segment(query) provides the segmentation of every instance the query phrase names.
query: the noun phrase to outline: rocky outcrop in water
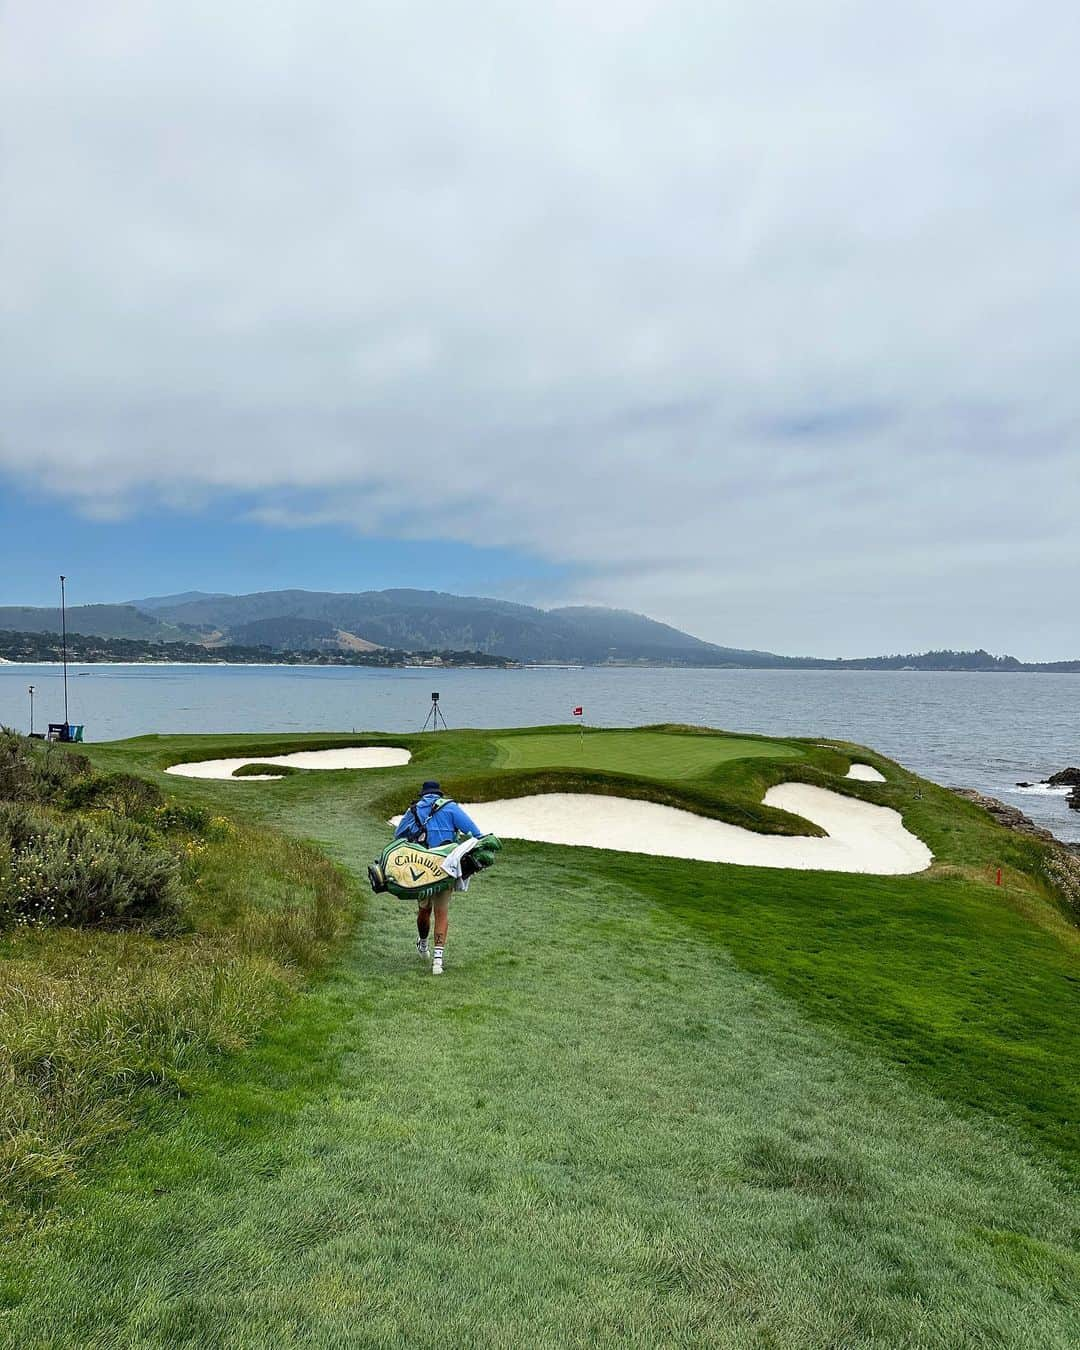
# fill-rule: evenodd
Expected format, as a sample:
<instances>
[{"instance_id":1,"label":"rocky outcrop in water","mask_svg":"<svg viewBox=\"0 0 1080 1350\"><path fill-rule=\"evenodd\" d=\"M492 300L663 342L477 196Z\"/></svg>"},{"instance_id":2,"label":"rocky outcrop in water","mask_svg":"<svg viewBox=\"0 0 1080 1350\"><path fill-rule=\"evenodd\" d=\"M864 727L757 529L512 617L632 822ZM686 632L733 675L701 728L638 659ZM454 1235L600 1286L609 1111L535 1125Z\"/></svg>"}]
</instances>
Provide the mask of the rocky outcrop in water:
<instances>
[{"instance_id":1,"label":"rocky outcrop in water","mask_svg":"<svg viewBox=\"0 0 1080 1350\"><path fill-rule=\"evenodd\" d=\"M1054 787L1066 786L1072 789L1066 799L1067 805L1071 809L1080 811L1080 768L1068 767L1045 780L1047 786Z\"/></svg>"},{"instance_id":2,"label":"rocky outcrop in water","mask_svg":"<svg viewBox=\"0 0 1080 1350\"><path fill-rule=\"evenodd\" d=\"M1072 788L1066 799L1067 805L1071 809L1080 811L1080 769L1073 767L1069 767L1057 773L1046 780L1046 785L1051 787L1066 786Z\"/></svg>"},{"instance_id":3,"label":"rocky outcrop in water","mask_svg":"<svg viewBox=\"0 0 1080 1350\"><path fill-rule=\"evenodd\" d=\"M1071 787L1080 793L1080 769L1073 767L1069 767L1040 781L1038 785L1050 787ZM1033 788L1036 784L1029 781L1022 781L1015 783L1018 788Z\"/></svg>"}]
</instances>

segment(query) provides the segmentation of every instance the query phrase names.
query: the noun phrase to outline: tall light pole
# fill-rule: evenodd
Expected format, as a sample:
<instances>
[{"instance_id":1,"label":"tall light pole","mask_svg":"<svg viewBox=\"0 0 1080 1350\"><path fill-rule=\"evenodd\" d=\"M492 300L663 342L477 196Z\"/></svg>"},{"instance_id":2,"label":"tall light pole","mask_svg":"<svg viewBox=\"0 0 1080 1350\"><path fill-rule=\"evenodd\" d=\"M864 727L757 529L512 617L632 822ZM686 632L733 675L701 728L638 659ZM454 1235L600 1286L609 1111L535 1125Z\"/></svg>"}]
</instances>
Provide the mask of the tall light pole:
<instances>
[{"instance_id":1,"label":"tall light pole","mask_svg":"<svg viewBox=\"0 0 1080 1350\"><path fill-rule=\"evenodd\" d=\"M61 595L62 643L65 735L69 724L68 697L67 650L66 637L66 594L65 589L66 577L62 574L60 575Z\"/></svg>"},{"instance_id":2,"label":"tall light pole","mask_svg":"<svg viewBox=\"0 0 1080 1350\"><path fill-rule=\"evenodd\" d=\"M30 721L29 731L32 738L34 731L34 698L35 688L32 684L28 686L29 701Z\"/></svg>"}]
</instances>

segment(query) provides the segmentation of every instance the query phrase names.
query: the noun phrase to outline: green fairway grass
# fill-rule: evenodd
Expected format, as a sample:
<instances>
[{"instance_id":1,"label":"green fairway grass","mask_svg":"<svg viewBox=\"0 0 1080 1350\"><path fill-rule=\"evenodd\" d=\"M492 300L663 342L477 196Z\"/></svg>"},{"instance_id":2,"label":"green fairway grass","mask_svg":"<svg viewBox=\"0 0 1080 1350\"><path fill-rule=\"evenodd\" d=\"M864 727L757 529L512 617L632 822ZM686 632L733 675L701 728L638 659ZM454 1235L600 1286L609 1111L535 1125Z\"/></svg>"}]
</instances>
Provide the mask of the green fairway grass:
<instances>
[{"instance_id":1,"label":"green fairway grass","mask_svg":"<svg viewBox=\"0 0 1080 1350\"><path fill-rule=\"evenodd\" d=\"M514 769L566 767L600 770L672 780L697 777L730 760L758 758L796 758L802 753L795 746L762 738L719 737L642 731L591 731L554 734L528 734L495 738L500 754L499 766Z\"/></svg>"},{"instance_id":2,"label":"green fairway grass","mask_svg":"<svg viewBox=\"0 0 1080 1350\"><path fill-rule=\"evenodd\" d=\"M365 896L352 944L330 974L299 996L252 1049L193 1069L177 1102L159 1105L48 1208L12 1211L0 1257L0 1346L29 1346L715 1346L737 1348L1072 1347L1080 1337L1078 1086L1079 934L1042 876L1043 845L1001 829L976 808L862 748L774 742L775 758L725 758L728 737L643 733L679 745L715 742L690 776L650 779L641 792L687 794L717 812L748 813L767 785L793 776L894 806L938 856L928 873L894 878L741 868L509 841L498 865L453 902L446 976L433 980L415 954L412 908L387 896ZM151 737L86 749L102 767L143 773L191 802L310 841L356 877L386 841L388 808L408 804L425 776L481 804L542 769L544 783L599 790L633 779L625 764L506 765L504 743L543 737L464 732L363 740L410 747L413 763L385 770L296 773L276 783L166 779L163 767L187 759L356 744L353 737ZM852 784L841 779L852 757L882 768L887 785Z\"/></svg>"}]
</instances>

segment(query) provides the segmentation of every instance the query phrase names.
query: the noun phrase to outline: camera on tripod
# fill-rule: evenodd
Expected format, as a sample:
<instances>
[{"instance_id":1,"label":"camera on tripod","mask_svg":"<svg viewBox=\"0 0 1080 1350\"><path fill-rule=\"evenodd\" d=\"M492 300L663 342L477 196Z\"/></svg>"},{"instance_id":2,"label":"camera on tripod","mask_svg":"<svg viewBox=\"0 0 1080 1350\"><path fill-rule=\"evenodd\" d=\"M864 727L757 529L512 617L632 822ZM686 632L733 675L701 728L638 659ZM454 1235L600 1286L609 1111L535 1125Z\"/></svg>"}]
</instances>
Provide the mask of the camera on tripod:
<instances>
[{"instance_id":1,"label":"camera on tripod","mask_svg":"<svg viewBox=\"0 0 1080 1350\"><path fill-rule=\"evenodd\" d=\"M438 691L433 691L431 695L431 705L422 730L427 730L430 722L431 731L438 731L440 721L444 730L448 728L444 716L441 711L439 703L440 695Z\"/></svg>"}]
</instances>

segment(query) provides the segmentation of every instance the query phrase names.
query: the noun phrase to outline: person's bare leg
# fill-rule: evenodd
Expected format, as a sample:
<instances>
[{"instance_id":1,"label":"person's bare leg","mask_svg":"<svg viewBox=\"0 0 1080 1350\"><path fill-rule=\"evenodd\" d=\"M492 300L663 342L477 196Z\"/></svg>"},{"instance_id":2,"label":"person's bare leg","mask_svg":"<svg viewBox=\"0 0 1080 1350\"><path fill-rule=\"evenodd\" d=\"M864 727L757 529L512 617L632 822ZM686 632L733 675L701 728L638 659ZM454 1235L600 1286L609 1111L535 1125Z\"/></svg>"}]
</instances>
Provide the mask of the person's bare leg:
<instances>
[{"instance_id":1,"label":"person's bare leg","mask_svg":"<svg viewBox=\"0 0 1080 1350\"><path fill-rule=\"evenodd\" d=\"M431 922L431 901L419 901L417 912L417 929L418 933L417 950L419 955L426 957L428 953L427 941Z\"/></svg>"},{"instance_id":2,"label":"person's bare leg","mask_svg":"<svg viewBox=\"0 0 1080 1350\"><path fill-rule=\"evenodd\" d=\"M436 894L433 901L434 913L434 943L437 948L444 947L447 939L449 912L449 906L451 891L447 889Z\"/></svg>"},{"instance_id":3,"label":"person's bare leg","mask_svg":"<svg viewBox=\"0 0 1080 1350\"><path fill-rule=\"evenodd\" d=\"M433 974L442 974L444 949L447 938L451 889L438 892L433 899L434 921L434 931Z\"/></svg>"}]
</instances>

